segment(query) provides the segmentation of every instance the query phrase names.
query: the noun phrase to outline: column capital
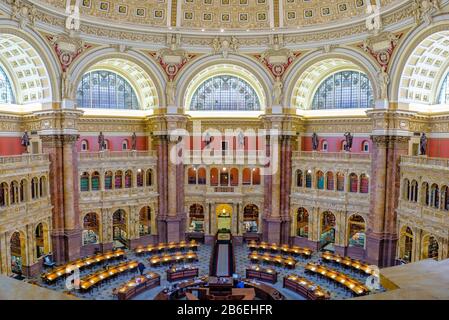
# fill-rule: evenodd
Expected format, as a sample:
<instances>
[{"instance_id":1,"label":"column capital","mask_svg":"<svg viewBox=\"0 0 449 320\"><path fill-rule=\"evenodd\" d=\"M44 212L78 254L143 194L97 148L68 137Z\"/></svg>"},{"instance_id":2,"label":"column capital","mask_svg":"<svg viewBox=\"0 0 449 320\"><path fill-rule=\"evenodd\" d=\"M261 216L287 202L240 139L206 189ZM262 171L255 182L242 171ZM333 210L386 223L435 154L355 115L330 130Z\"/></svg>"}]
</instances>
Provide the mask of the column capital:
<instances>
[{"instance_id":1,"label":"column capital","mask_svg":"<svg viewBox=\"0 0 449 320\"><path fill-rule=\"evenodd\" d=\"M417 119L417 112L413 111L405 110L390 110L392 109L382 110L374 109L366 112L367 116L372 120L373 127L372 136L411 136L415 130L415 123Z\"/></svg>"}]
</instances>

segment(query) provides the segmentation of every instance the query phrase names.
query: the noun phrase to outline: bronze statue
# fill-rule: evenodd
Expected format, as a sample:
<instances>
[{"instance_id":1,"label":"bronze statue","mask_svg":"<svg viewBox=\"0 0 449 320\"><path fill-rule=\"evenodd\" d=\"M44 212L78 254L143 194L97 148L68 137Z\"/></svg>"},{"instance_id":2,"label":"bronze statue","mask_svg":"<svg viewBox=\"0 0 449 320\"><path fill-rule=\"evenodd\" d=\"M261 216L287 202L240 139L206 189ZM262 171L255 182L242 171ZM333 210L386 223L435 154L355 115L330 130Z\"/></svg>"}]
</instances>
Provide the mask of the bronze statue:
<instances>
[{"instance_id":1,"label":"bronze statue","mask_svg":"<svg viewBox=\"0 0 449 320\"><path fill-rule=\"evenodd\" d=\"M312 145L313 151L316 151L318 148L319 144L319 140L317 134L314 132L312 136Z\"/></svg>"},{"instance_id":2,"label":"bronze statue","mask_svg":"<svg viewBox=\"0 0 449 320\"><path fill-rule=\"evenodd\" d=\"M28 149L27 148L30 144L30 139L26 130L21 139L21 145L25 147L26 152L28 152Z\"/></svg>"},{"instance_id":3,"label":"bronze statue","mask_svg":"<svg viewBox=\"0 0 449 320\"><path fill-rule=\"evenodd\" d=\"M99 151L103 151L104 150L106 146L105 145L105 140L104 136L102 132L101 131L98 137Z\"/></svg>"},{"instance_id":4,"label":"bronze statue","mask_svg":"<svg viewBox=\"0 0 449 320\"><path fill-rule=\"evenodd\" d=\"M353 141L353 137L350 132L347 132L344 134L346 142L345 149L345 151L349 152L350 151L351 151Z\"/></svg>"},{"instance_id":5,"label":"bronze statue","mask_svg":"<svg viewBox=\"0 0 449 320\"><path fill-rule=\"evenodd\" d=\"M426 155L427 147L427 138L425 133L422 133L420 140L420 155Z\"/></svg>"},{"instance_id":6,"label":"bronze statue","mask_svg":"<svg viewBox=\"0 0 449 320\"><path fill-rule=\"evenodd\" d=\"M132 136L132 149L133 151L137 150L137 137L135 131Z\"/></svg>"}]
</instances>

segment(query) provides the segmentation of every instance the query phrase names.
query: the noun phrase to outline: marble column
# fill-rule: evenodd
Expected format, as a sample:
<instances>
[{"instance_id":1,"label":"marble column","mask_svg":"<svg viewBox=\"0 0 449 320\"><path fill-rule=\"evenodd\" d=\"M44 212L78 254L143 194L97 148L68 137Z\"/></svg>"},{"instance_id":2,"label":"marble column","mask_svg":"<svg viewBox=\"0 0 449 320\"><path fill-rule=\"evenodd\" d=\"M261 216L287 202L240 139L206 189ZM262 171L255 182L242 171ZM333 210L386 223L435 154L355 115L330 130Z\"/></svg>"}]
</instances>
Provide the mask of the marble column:
<instances>
[{"instance_id":1,"label":"marble column","mask_svg":"<svg viewBox=\"0 0 449 320\"><path fill-rule=\"evenodd\" d=\"M167 164L166 160L167 156L167 136L161 134L156 141L157 145L157 152L158 156L157 161L157 172L158 194L159 192L158 203L159 211L156 219L158 220L157 226L158 228L159 242L167 242L167 228L166 224L167 210Z\"/></svg>"},{"instance_id":2,"label":"marble column","mask_svg":"<svg viewBox=\"0 0 449 320\"><path fill-rule=\"evenodd\" d=\"M41 135L43 146L43 153L48 153L50 160L50 192L53 208L53 226L52 237L54 258L57 263L78 259L80 255L81 239L82 230L80 226L79 199L78 155L76 151L75 144L79 135L61 134L55 135Z\"/></svg>"},{"instance_id":3,"label":"marble column","mask_svg":"<svg viewBox=\"0 0 449 320\"><path fill-rule=\"evenodd\" d=\"M397 219L395 209L397 206L399 197L400 177L399 169L400 155L408 155L408 145L409 137L399 136L389 136L377 135L372 137L373 146L370 187L371 193L370 212L367 233L366 258L367 262L383 267L394 265L397 240L398 237L396 227Z\"/></svg>"},{"instance_id":4,"label":"marble column","mask_svg":"<svg viewBox=\"0 0 449 320\"><path fill-rule=\"evenodd\" d=\"M183 197L182 187L184 174L180 180L180 174L182 171L179 164L175 163L171 155L177 151L177 140L173 139L176 137L170 137L167 153L167 178L168 182L167 187L168 215L166 220L167 224L167 242L179 242L181 239L180 235L184 232L181 226L181 220L180 211L183 211L183 205L180 209L180 204L183 204L180 200L181 195Z\"/></svg>"}]
</instances>

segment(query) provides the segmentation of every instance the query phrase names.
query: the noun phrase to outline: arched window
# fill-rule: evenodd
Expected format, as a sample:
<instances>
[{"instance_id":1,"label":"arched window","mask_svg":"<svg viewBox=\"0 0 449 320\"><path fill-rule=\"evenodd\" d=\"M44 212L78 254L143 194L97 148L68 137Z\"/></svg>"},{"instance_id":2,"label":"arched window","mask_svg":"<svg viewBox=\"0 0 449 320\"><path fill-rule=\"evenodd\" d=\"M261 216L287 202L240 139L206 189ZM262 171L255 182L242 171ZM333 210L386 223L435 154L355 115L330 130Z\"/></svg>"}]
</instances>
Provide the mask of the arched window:
<instances>
[{"instance_id":1,"label":"arched window","mask_svg":"<svg viewBox=\"0 0 449 320\"><path fill-rule=\"evenodd\" d=\"M355 173L351 173L349 177L349 184L350 182L349 188L349 192L354 192L352 193L358 192L358 178L356 174Z\"/></svg>"},{"instance_id":2,"label":"arched window","mask_svg":"<svg viewBox=\"0 0 449 320\"><path fill-rule=\"evenodd\" d=\"M104 150L110 150L110 144L108 140L106 138L104 141Z\"/></svg>"},{"instance_id":3,"label":"arched window","mask_svg":"<svg viewBox=\"0 0 449 320\"><path fill-rule=\"evenodd\" d=\"M0 184L0 205L1 207L9 205L8 204L8 192L9 188L7 183L4 182Z\"/></svg>"},{"instance_id":4,"label":"arched window","mask_svg":"<svg viewBox=\"0 0 449 320\"><path fill-rule=\"evenodd\" d=\"M28 184L27 180L23 179L22 179L20 183L20 202L23 202L28 200L28 196L27 192L28 188Z\"/></svg>"},{"instance_id":5,"label":"arched window","mask_svg":"<svg viewBox=\"0 0 449 320\"><path fill-rule=\"evenodd\" d=\"M447 186L443 186L441 189L441 193L442 209L445 210L449 210L449 194L448 192L449 190Z\"/></svg>"},{"instance_id":6,"label":"arched window","mask_svg":"<svg viewBox=\"0 0 449 320\"><path fill-rule=\"evenodd\" d=\"M113 173L111 171L107 171L105 174L105 178L104 185L105 190L111 190L113 185Z\"/></svg>"},{"instance_id":7,"label":"arched window","mask_svg":"<svg viewBox=\"0 0 449 320\"><path fill-rule=\"evenodd\" d=\"M368 141L364 141L362 144L362 151L365 152L369 152L369 143Z\"/></svg>"},{"instance_id":8,"label":"arched window","mask_svg":"<svg viewBox=\"0 0 449 320\"><path fill-rule=\"evenodd\" d=\"M121 209L119 209L113 213L113 239L114 241L118 241L125 245L127 245L128 234L127 231L127 215L125 211Z\"/></svg>"},{"instance_id":9,"label":"arched window","mask_svg":"<svg viewBox=\"0 0 449 320\"><path fill-rule=\"evenodd\" d=\"M153 184L153 171L152 169L148 169L146 173L146 186L152 186Z\"/></svg>"},{"instance_id":10,"label":"arched window","mask_svg":"<svg viewBox=\"0 0 449 320\"><path fill-rule=\"evenodd\" d=\"M437 184L432 184L431 189L431 193L430 206L434 207L435 208L439 208L439 203L440 197L439 192L439 188Z\"/></svg>"},{"instance_id":11,"label":"arched window","mask_svg":"<svg viewBox=\"0 0 449 320\"><path fill-rule=\"evenodd\" d=\"M211 168L210 171L210 185L213 186L218 186L218 169L216 168Z\"/></svg>"},{"instance_id":12,"label":"arched window","mask_svg":"<svg viewBox=\"0 0 449 320\"><path fill-rule=\"evenodd\" d=\"M250 233L256 233L259 231L258 230L259 208L255 205L251 204L244 207L244 224L245 232Z\"/></svg>"},{"instance_id":13,"label":"arched window","mask_svg":"<svg viewBox=\"0 0 449 320\"><path fill-rule=\"evenodd\" d=\"M242 174L242 184L245 185L251 185L251 175L252 177L251 169L249 168L244 168Z\"/></svg>"},{"instance_id":14,"label":"arched window","mask_svg":"<svg viewBox=\"0 0 449 320\"><path fill-rule=\"evenodd\" d=\"M423 250L422 259L433 259L438 260L439 254L439 244L436 238L432 235L426 235L423 239Z\"/></svg>"},{"instance_id":15,"label":"arched window","mask_svg":"<svg viewBox=\"0 0 449 320\"><path fill-rule=\"evenodd\" d=\"M142 169L138 169L137 172L137 177L136 175L137 182L136 180L137 184L137 187L143 187L144 185L144 171Z\"/></svg>"},{"instance_id":16,"label":"arched window","mask_svg":"<svg viewBox=\"0 0 449 320\"><path fill-rule=\"evenodd\" d=\"M80 82L77 89L77 99L78 107L83 108L95 108L118 109L139 109L139 103L135 92L129 82L119 75L109 71L100 70L86 73Z\"/></svg>"},{"instance_id":17,"label":"arched window","mask_svg":"<svg viewBox=\"0 0 449 320\"><path fill-rule=\"evenodd\" d=\"M347 143L344 139L342 142L341 140L341 146L340 150L343 151L347 151L345 150Z\"/></svg>"},{"instance_id":18,"label":"arched window","mask_svg":"<svg viewBox=\"0 0 449 320\"><path fill-rule=\"evenodd\" d=\"M449 71L448 71L443 81L438 98L438 103L441 104L449 104Z\"/></svg>"},{"instance_id":19,"label":"arched window","mask_svg":"<svg viewBox=\"0 0 449 320\"><path fill-rule=\"evenodd\" d=\"M296 170L296 186L298 187L302 187L303 185L303 175L302 170L298 170L300 169Z\"/></svg>"},{"instance_id":20,"label":"arched window","mask_svg":"<svg viewBox=\"0 0 449 320\"><path fill-rule=\"evenodd\" d=\"M321 218L320 239L320 249L326 247L330 244L334 244L335 242L335 235L336 219L335 215L331 212L330 211L326 211L322 213Z\"/></svg>"},{"instance_id":21,"label":"arched window","mask_svg":"<svg viewBox=\"0 0 449 320\"><path fill-rule=\"evenodd\" d=\"M36 257L39 258L48 252L48 245L47 240L48 242L47 234L48 232L46 227L41 223L39 223L36 228L35 233L36 254Z\"/></svg>"},{"instance_id":22,"label":"arched window","mask_svg":"<svg viewBox=\"0 0 449 320\"><path fill-rule=\"evenodd\" d=\"M197 182L197 175L196 168L192 167L188 168L188 184L195 185Z\"/></svg>"},{"instance_id":23,"label":"arched window","mask_svg":"<svg viewBox=\"0 0 449 320\"><path fill-rule=\"evenodd\" d=\"M15 103L15 99L12 88L11 82L9 78L4 70L0 64L0 103L6 104L10 104Z\"/></svg>"},{"instance_id":24,"label":"arched window","mask_svg":"<svg viewBox=\"0 0 449 320\"><path fill-rule=\"evenodd\" d=\"M128 150L128 140L123 140L122 143L122 150L124 151Z\"/></svg>"},{"instance_id":25,"label":"arched window","mask_svg":"<svg viewBox=\"0 0 449 320\"><path fill-rule=\"evenodd\" d=\"M325 140L323 140L322 145L322 151L324 151L324 152L328 151L328 142Z\"/></svg>"},{"instance_id":26,"label":"arched window","mask_svg":"<svg viewBox=\"0 0 449 320\"><path fill-rule=\"evenodd\" d=\"M46 186L47 186L46 182L46 178L45 176L41 176L39 180L39 193L40 197L42 197L46 196L47 192L46 191Z\"/></svg>"},{"instance_id":27,"label":"arched window","mask_svg":"<svg viewBox=\"0 0 449 320\"><path fill-rule=\"evenodd\" d=\"M83 228L82 243L84 247L84 245L95 244L99 242L99 223L97 215L94 211L85 215L83 221Z\"/></svg>"},{"instance_id":28,"label":"arched window","mask_svg":"<svg viewBox=\"0 0 449 320\"><path fill-rule=\"evenodd\" d=\"M368 193L369 191L369 177L367 175L363 174L361 174L360 177L360 193Z\"/></svg>"},{"instance_id":29,"label":"arched window","mask_svg":"<svg viewBox=\"0 0 449 320\"><path fill-rule=\"evenodd\" d=\"M204 232L204 209L202 205L196 204L194 204L190 206L189 210L190 226L189 231L192 232Z\"/></svg>"},{"instance_id":30,"label":"arched window","mask_svg":"<svg viewBox=\"0 0 449 320\"><path fill-rule=\"evenodd\" d=\"M99 172L94 172L91 177L91 189L92 191L96 191L100 190L100 176Z\"/></svg>"},{"instance_id":31,"label":"arched window","mask_svg":"<svg viewBox=\"0 0 449 320\"><path fill-rule=\"evenodd\" d=\"M304 208L299 208L297 212L297 234L299 237L303 237L307 238L308 236L308 231L309 215L308 211Z\"/></svg>"},{"instance_id":32,"label":"arched window","mask_svg":"<svg viewBox=\"0 0 449 320\"><path fill-rule=\"evenodd\" d=\"M410 197L411 201L416 202L418 201L418 182L416 180L412 180L411 185L411 193Z\"/></svg>"},{"instance_id":33,"label":"arched window","mask_svg":"<svg viewBox=\"0 0 449 320\"><path fill-rule=\"evenodd\" d=\"M306 174L306 182L305 184L306 188L312 188L312 174L311 170L308 170Z\"/></svg>"},{"instance_id":34,"label":"arched window","mask_svg":"<svg viewBox=\"0 0 449 320\"><path fill-rule=\"evenodd\" d=\"M115 176L114 183L115 189L121 189L123 185L123 174L121 170L115 172Z\"/></svg>"},{"instance_id":35,"label":"arched window","mask_svg":"<svg viewBox=\"0 0 449 320\"><path fill-rule=\"evenodd\" d=\"M239 182L239 173L237 168L232 168L230 171L230 185L233 186L238 186Z\"/></svg>"},{"instance_id":36,"label":"arched window","mask_svg":"<svg viewBox=\"0 0 449 320\"><path fill-rule=\"evenodd\" d=\"M18 232L14 232L10 239L10 246L11 266L12 272L20 274L22 274L22 266L25 261L25 241L24 236L23 234Z\"/></svg>"},{"instance_id":37,"label":"arched window","mask_svg":"<svg viewBox=\"0 0 449 320\"><path fill-rule=\"evenodd\" d=\"M228 186L229 184L229 170L225 167L220 170L220 186Z\"/></svg>"},{"instance_id":38,"label":"arched window","mask_svg":"<svg viewBox=\"0 0 449 320\"><path fill-rule=\"evenodd\" d=\"M320 109L332 109L355 108L372 108L374 104L373 94L371 84L367 76L361 72L353 71L344 71L333 74L322 82L315 93L311 109L317 110Z\"/></svg>"},{"instance_id":39,"label":"arched window","mask_svg":"<svg viewBox=\"0 0 449 320\"><path fill-rule=\"evenodd\" d=\"M125 174L125 188L132 188L132 182L133 184L132 177L132 172L131 170L127 170Z\"/></svg>"},{"instance_id":40,"label":"arched window","mask_svg":"<svg viewBox=\"0 0 449 320\"><path fill-rule=\"evenodd\" d=\"M404 179L403 184L403 199L408 200L410 201L411 197L410 198L411 190L410 181L408 179Z\"/></svg>"},{"instance_id":41,"label":"arched window","mask_svg":"<svg viewBox=\"0 0 449 320\"><path fill-rule=\"evenodd\" d=\"M260 185L261 183L260 173L260 169L258 168L253 168L252 171L252 184L255 185Z\"/></svg>"},{"instance_id":42,"label":"arched window","mask_svg":"<svg viewBox=\"0 0 449 320\"><path fill-rule=\"evenodd\" d=\"M83 140L81 143L81 151L88 151L89 149L88 145L88 141L87 140Z\"/></svg>"},{"instance_id":43,"label":"arched window","mask_svg":"<svg viewBox=\"0 0 449 320\"><path fill-rule=\"evenodd\" d=\"M316 185L317 189L322 190L324 189L324 173L322 171L318 171L316 174Z\"/></svg>"},{"instance_id":44,"label":"arched window","mask_svg":"<svg viewBox=\"0 0 449 320\"><path fill-rule=\"evenodd\" d=\"M83 172L80 179L80 189L82 192L89 191L89 173L85 172Z\"/></svg>"},{"instance_id":45,"label":"arched window","mask_svg":"<svg viewBox=\"0 0 449 320\"><path fill-rule=\"evenodd\" d=\"M399 254L399 258L405 261L406 262L411 262L412 260L413 248L413 233L410 227L404 227L401 232L400 239Z\"/></svg>"},{"instance_id":46,"label":"arched window","mask_svg":"<svg viewBox=\"0 0 449 320\"><path fill-rule=\"evenodd\" d=\"M348 245L351 246L360 247L364 247L365 245L365 229L366 227L364 218L362 216L355 214L350 217L348 222L349 234L349 238Z\"/></svg>"},{"instance_id":47,"label":"arched window","mask_svg":"<svg viewBox=\"0 0 449 320\"><path fill-rule=\"evenodd\" d=\"M344 174L340 172L338 172L337 175L337 191L344 191L344 187L345 179Z\"/></svg>"},{"instance_id":48,"label":"arched window","mask_svg":"<svg viewBox=\"0 0 449 320\"><path fill-rule=\"evenodd\" d=\"M151 208L148 206L141 208L139 215L139 236L143 236L151 234Z\"/></svg>"},{"instance_id":49,"label":"arched window","mask_svg":"<svg viewBox=\"0 0 449 320\"><path fill-rule=\"evenodd\" d=\"M203 82L196 90L192 98L189 109L193 111L213 110L218 111L226 110L231 111L256 111L261 110L261 107L259 99L253 87L244 80L240 78L230 75L219 75L210 78Z\"/></svg>"},{"instance_id":50,"label":"arched window","mask_svg":"<svg viewBox=\"0 0 449 320\"><path fill-rule=\"evenodd\" d=\"M206 183L206 169L204 168L199 168L198 171L198 184L201 185L205 185Z\"/></svg>"},{"instance_id":51,"label":"arched window","mask_svg":"<svg viewBox=\"0 0 449 320\"><path fill-rule=\"evenodd\" d=\"M327 190L333 191L334 189L334 176L332 172L328 172L327 175Z\"/></svg>"}]
</instances>

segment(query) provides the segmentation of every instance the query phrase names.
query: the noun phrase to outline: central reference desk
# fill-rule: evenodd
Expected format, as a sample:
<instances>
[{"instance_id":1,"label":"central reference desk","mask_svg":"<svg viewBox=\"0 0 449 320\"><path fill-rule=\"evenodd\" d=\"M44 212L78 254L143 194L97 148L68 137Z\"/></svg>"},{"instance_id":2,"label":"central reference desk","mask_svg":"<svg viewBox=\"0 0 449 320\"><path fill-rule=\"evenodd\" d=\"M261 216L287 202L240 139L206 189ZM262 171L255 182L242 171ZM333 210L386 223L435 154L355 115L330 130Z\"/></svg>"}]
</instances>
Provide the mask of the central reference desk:
<instances>
[{"instance_id":1,"label":"central reference desk","mask_svg":"<svg viewBox=\"0 0 449 320\"><path fill-rule=\"evenodd\" d=\"M117 294L119 300L129 300L143 292L151 289L155 287L160 286L160 275L153 272L149 272L145 274L138 276L127 282L118 289Z\"/></svg>"}]
</instances>

